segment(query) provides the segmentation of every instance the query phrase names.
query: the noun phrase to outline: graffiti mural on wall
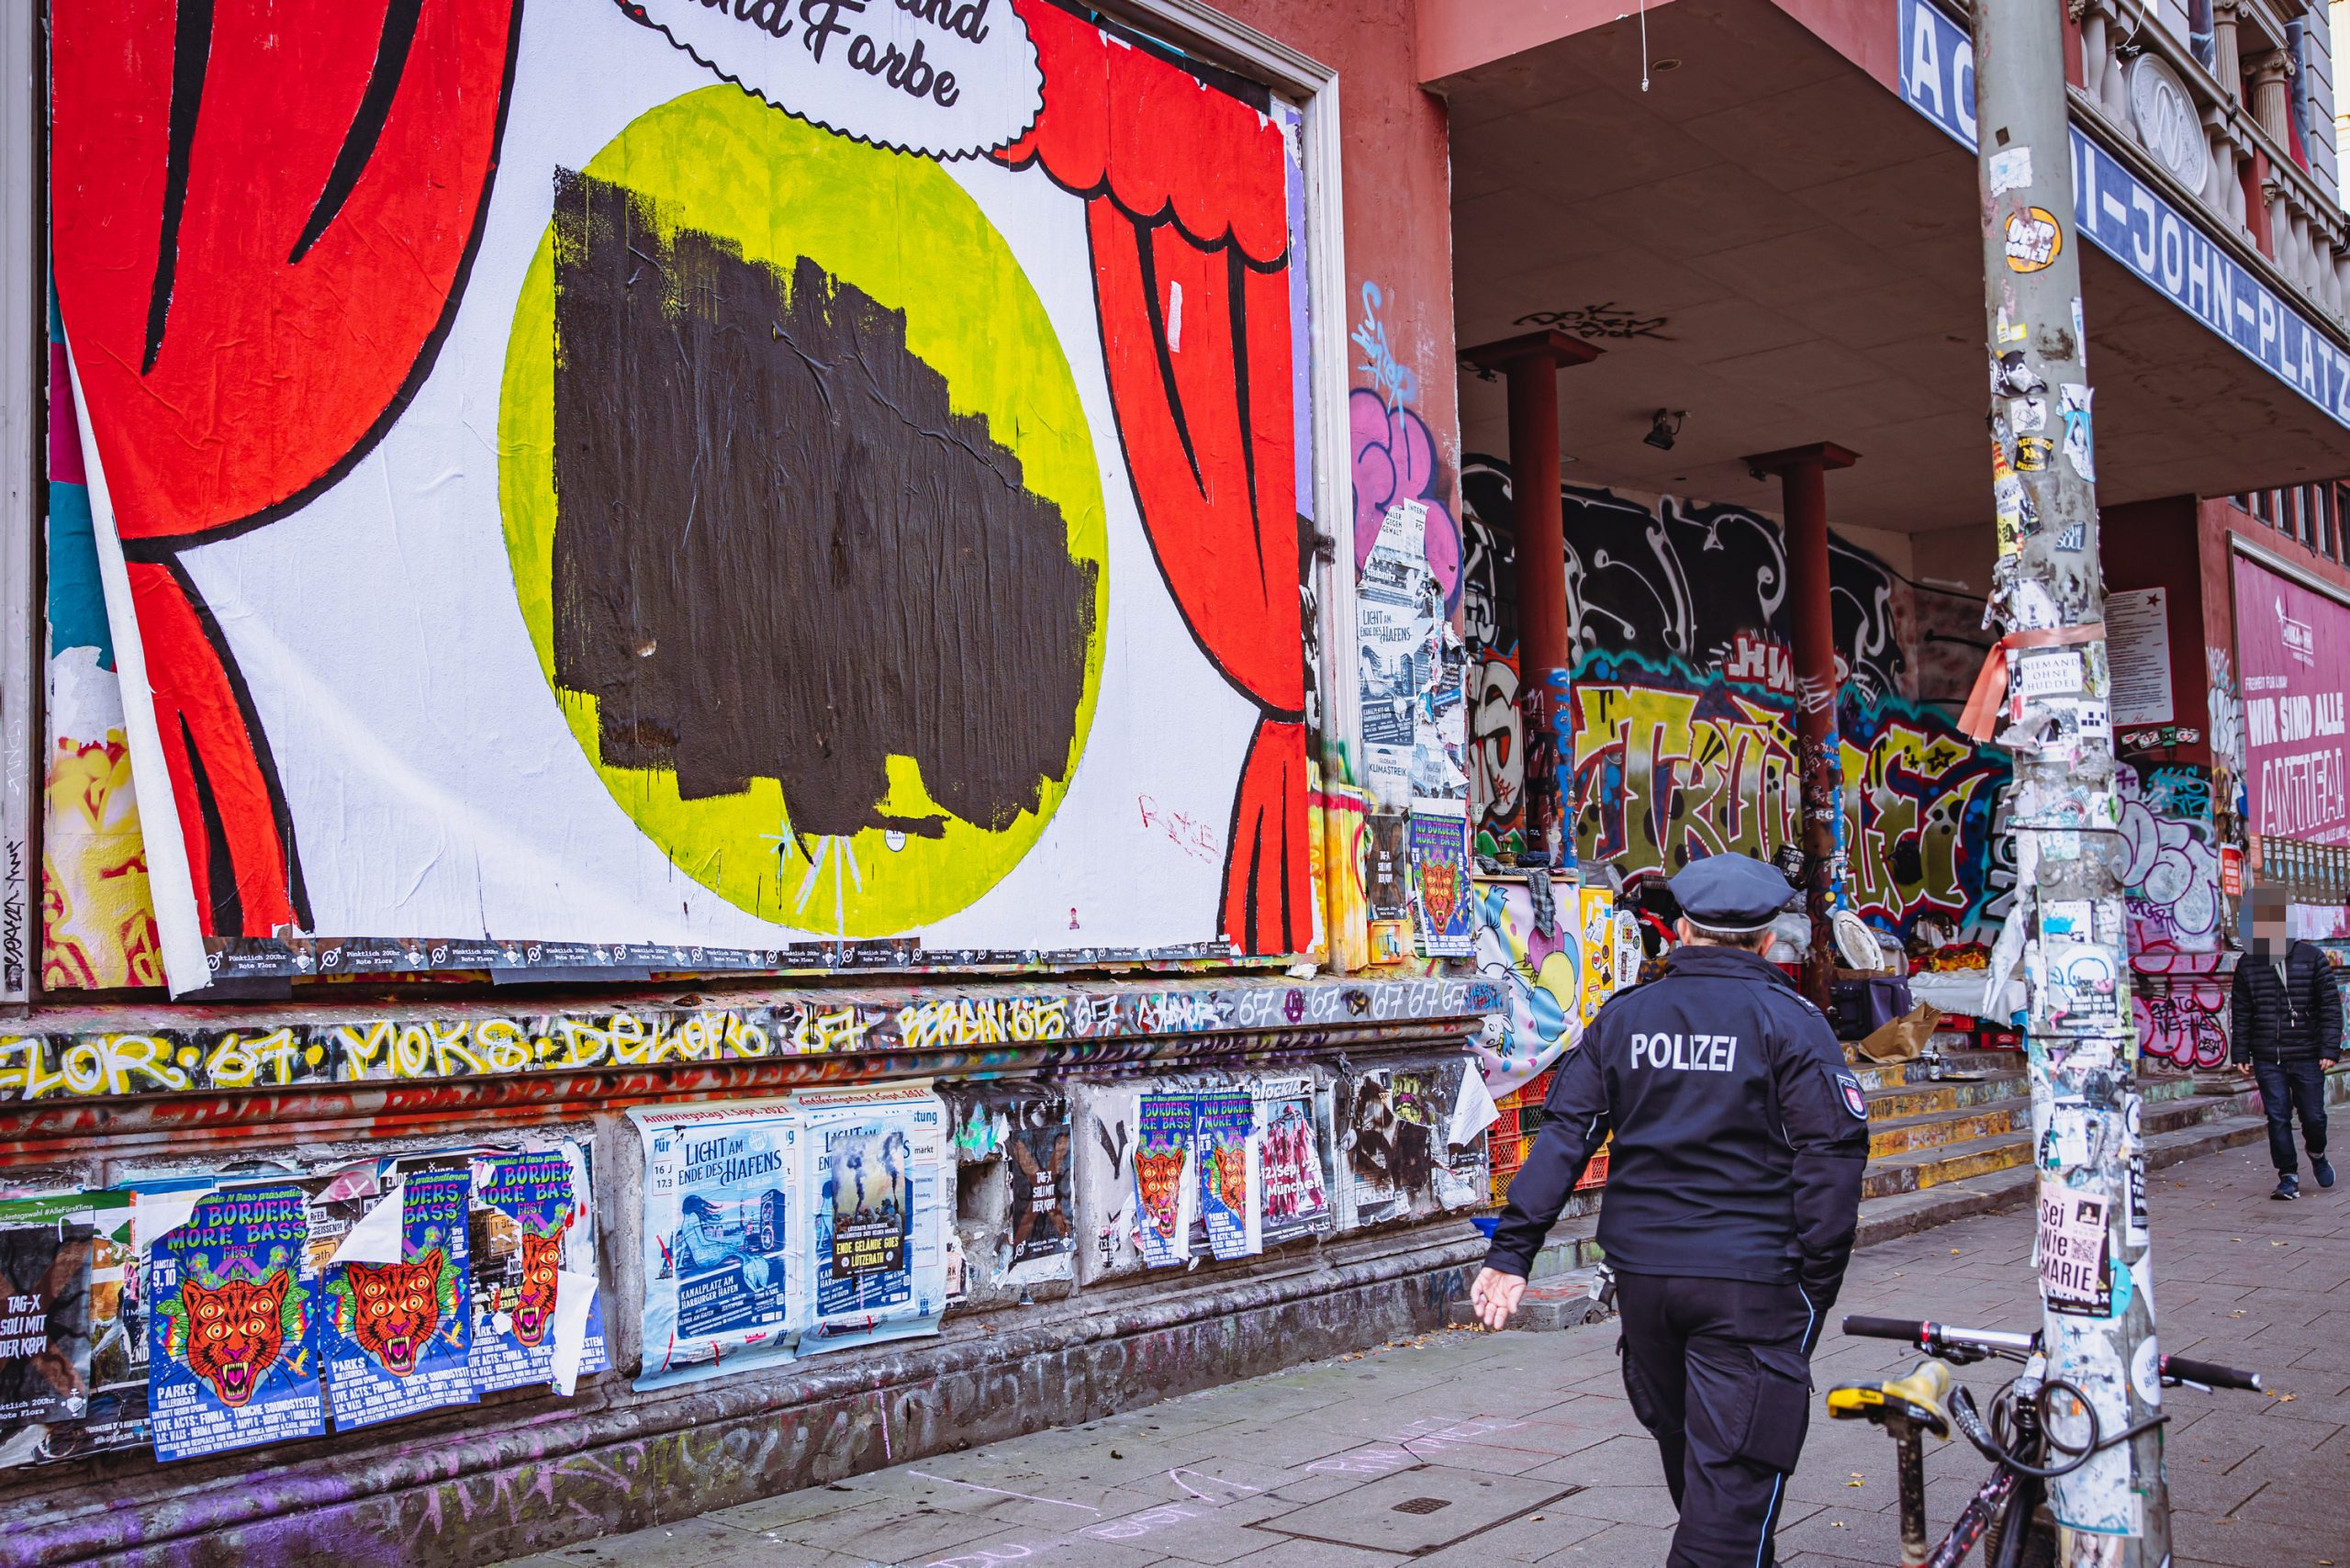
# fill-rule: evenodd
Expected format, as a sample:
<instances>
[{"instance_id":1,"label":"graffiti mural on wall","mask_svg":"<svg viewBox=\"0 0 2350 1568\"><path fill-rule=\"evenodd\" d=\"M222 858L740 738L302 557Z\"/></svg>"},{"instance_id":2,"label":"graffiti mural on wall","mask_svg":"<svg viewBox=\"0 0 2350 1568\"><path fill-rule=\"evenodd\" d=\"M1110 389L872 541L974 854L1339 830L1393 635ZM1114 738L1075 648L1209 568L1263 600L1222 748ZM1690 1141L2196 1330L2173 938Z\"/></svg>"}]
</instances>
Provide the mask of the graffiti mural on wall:
<instances>
[{"instance_id":1,"label":"graffiti mural on wall","mask_svg":"<svg viewBox=\"0 0 2350 1568\"><path fill-rule=\"evenodd\" d=\"M1580 856L1624 872L1673 871L1707 854L1743 853L1767 858L1784 845L1799 842L1800 792L1794 743L1792 694L1675 661L1595 654L1584 657L1575 678L1574 770ZM1843 718L1841 768L1854 908L1900 929L1931 913L1961 925L1978 920L1994 893L1987 847L1996 796L2009 771L2002 757L1978 750L1936 711L1890 698L1867 705L1849 702Z\"/></svg>"},{"instance_id":2,"label":"graffiti mural on wall","mask_svg":"<svg viewBox=\"0 0 2350 1568\"><path fill-rule=\"evenodd\" d=\"M1000 0L986 28L946 28L933 6L876 6L795 33L680 0L558 6L363 0L292 21L305 69L280 73L270 17L224 6L191 56L166 0L62 0L52 8L53 251L113 639L146 685L124 696L165 971L175 991L223 974L299 974L302 939L413 935L476 942L698 945L743 967L812 935L1080 965L1077 951L1281 957L1311 950L1296 446L1292 111L1044 0ZM1431 493L1426 430L1400 398L1385 454L1398 496ZM1135 819L1140 794L1225 832L1206 861ZM1101 898L1105 859L1154 885L1152 900ZM927 63L883 81L851 65L883 51Z\"/></svg>"},{"instance_id":3,"label":"graffiti mural on wall","mask_svg":"<svg viewBox=\"0 0 2350 1568\"><path fill-rule=\"evenodd\" d=\"M1561 918L1555 908L1549 912L1547 935L1537 919L1532 890L1526 885L1494 882L1478 886L1478 927L1475 954L1479 973L1507 990L1508 1006L1489 1017L1477 1045L1478 1060L1489 1092L1497 1097L1531 1080L1583 1037L1581 935L1577 921Z\"/></svg>"},{"instance_id":4,"label":"graffiti mural on wall","mask_svg":"<svg viewBox=\"0 0 2350 1568\"><path fill-rule=\"evenodd\" d=\"M1569 626L1575 647L1572 767L1580 857L1624 871L1676 870L1691 857L1727 851L1767 856L1800 837L1785 552L1779 524L1748 510L1662 498L1656 504L1572 486L1564 490ZM1851 892L1857 909L1905 932L1928 916L1962 929L1994 914L2004 889L1992 850L1991 817L2009 770L2002 755L1975 748L1936 706L1913 700L1908 584L1867 553L1831 540L1831 588L1842 697L1840 722ZM1511 512L1507 465L1474 455L1462 463L1466 526L1463 608L1473 635L1470 715L1481 853L1504 856L1522 842L1523 775L1514 716L1501 692L1516 690Z\"/></svg>"},{"instance_id":5,"label":"graffiti mural on wall","mask_svg":"<svg viewBox=\"0 0 2350 1568\"><path fill-rule=\"evenodd\" d=\"M2213 841L2210 776L2201 767L2175 763L2141 769L2123 765L2116 769L2116 785L2122 801L2121 840L2125 858L2120 877L2125 890L2132 954L2214 952L2221 947L2221 909L2217 850Z\"/></svg>"}]
</instances>

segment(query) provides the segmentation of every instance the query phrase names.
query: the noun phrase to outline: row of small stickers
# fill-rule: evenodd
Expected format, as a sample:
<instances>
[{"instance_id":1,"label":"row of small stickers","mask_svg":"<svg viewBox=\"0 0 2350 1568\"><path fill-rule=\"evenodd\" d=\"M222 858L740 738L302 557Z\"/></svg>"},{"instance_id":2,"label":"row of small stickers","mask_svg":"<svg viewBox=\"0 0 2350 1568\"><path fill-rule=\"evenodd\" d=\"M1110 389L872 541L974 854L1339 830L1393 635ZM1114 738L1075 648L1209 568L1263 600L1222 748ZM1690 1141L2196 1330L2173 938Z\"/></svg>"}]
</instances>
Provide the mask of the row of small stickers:
<instances>
[{"instance_id":1,"label":"row of small stickers","mask_svg":"<svg viewBox=\"0 0 2350 1568\"><path fill-rule=\"evenodd\" d=\"M570 1395L579 1376L606 1367L586 1148L565 1141L543 1148L437 1150L304 1174L251 1178L178 1178L0 1202L0 1463L27 1465L148 1446L164 1462L318 1436L476 1401L485 1393L538 1385Z\"/></svg>"},{"instance_id":2,"label":"row of small stickers","mask_svg":"<svg viewBox=\"0 0 2350 1568\"><path fill-rule=\"evenodd\" d=\"M632 1109L644 1148L644 1358L640 1390L726 1373L850 1346L935 1332L946 1303L946 1260L952 1190L945 1105L924 1084L804 1092L788 1098L682 1108Z\"/></svg>"}]
</instances>

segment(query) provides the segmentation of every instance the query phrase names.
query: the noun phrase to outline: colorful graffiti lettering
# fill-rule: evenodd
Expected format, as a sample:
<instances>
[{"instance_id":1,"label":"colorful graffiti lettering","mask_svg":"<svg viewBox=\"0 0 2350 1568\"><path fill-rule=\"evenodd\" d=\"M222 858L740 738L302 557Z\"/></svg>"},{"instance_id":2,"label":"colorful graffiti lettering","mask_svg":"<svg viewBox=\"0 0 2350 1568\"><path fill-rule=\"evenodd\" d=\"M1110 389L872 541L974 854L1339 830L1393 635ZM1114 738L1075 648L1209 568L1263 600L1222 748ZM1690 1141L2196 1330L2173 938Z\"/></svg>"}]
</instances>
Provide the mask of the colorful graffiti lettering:
<instances>
[{"instance_id":1,"label":"colorful graffiti lettering","mask_svg":"<svg viewBox=\"0 0 2350 1568\"><path fill-rule=\"evenodd\" d=\"M876 1051L931 1050L1062 1041L1144 1041L1161 1036L1391 1024L1494 1013L1505 1004L1505 988L1494 980L1442 977L1323 984L1202 983L1008 993L902 995L810 992L795 1000L727 1009L685 1006L530 1017L428 1017L239 1029L185 1028L153 1032L0 1036L0 1101L29 1101L648 1068Z\"/></svg>"},{"instance_id":2,"label":"colorful graffiti lettering","mask_svg":"<svg viewBox=\"0 0 2350 1568\"><path fill-rule=\"evenodd\" d=\"M1581 807L1577 838L1583 861L1611 864L1622 872L1675 871L1695 858L1726 852L1768 857L1798 837L1801 806L1789 699L1764 687L1745 689L1712 671L1631 655L1589 655L1575 674L1573 776ZM1851 901L1862 913L1904 929L1930 913L1965 923L1976 918L1992 895L1989 850L1991 806L2009 769L2000 755L1977 749L1931 709L1888 699L1865 706L1849 700L1842 724L1845 840L1851 847Z\"/></svg>"}]
</instances>

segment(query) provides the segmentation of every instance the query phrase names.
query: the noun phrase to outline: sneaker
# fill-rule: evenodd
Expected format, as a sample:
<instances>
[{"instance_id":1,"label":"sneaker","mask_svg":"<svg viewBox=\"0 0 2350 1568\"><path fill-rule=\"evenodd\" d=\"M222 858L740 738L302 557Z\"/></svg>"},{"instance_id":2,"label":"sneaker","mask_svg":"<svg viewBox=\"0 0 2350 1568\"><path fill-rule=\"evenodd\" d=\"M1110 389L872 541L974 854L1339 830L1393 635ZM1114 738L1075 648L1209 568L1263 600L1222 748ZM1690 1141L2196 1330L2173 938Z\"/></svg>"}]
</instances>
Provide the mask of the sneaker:
<instances>
[{"instance_id":1,"label":"sneaker","mask_svg":"<svg viewBox=\"0 0 2350 1568\"><path fill-rule=\"evenodd\" d=\"M2300 1185L2296 1175L2282 1176L2271 1196L2275 1201L2294 1201L2300 1196Z\"/></svg>"},{"instance_id":2,"label":"sneaker","mask_svg":"<svg viewBox=\"0 0 2350 1568\"><path fill-rule=\"evenodd\" d=\"M2313 1175L2321 1188L2330 1189L2335 1185L2335 1172L2328 1159L2322 1156L2312 1156Z\"/></svg>"}]
</instances>

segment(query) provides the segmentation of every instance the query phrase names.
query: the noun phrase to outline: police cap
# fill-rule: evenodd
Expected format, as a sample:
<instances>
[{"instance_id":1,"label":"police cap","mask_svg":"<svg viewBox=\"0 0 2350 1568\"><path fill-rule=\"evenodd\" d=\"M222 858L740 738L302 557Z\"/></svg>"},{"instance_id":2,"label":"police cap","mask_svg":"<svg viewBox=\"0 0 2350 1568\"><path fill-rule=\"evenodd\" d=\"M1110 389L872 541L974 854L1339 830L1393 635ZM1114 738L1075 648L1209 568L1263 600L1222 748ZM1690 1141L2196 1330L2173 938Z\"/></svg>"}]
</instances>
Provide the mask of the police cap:
<instances>
[{"instance_id":1,"label":"police cap","mask_svg":"<svg viewBox=\"0 0 2350 1568\"><path fill-rule=\"evenodd\" d=\"M1734 934L1762 929L1790 901L1794 892L1786 877L1774 866L1737 853L1724 853L1696 860L1670 879L1669 888L1688 921L1710 930Z\"/></svg>"}]
</instances>

